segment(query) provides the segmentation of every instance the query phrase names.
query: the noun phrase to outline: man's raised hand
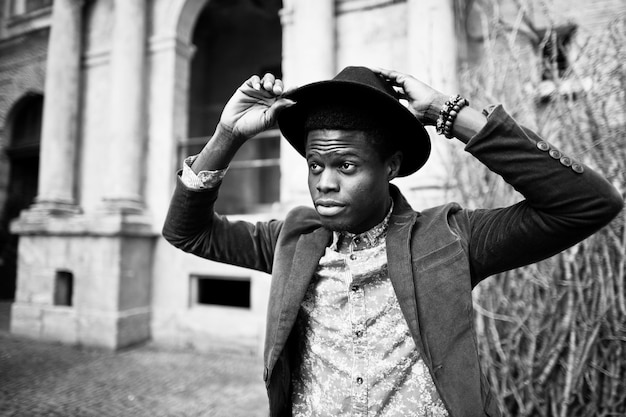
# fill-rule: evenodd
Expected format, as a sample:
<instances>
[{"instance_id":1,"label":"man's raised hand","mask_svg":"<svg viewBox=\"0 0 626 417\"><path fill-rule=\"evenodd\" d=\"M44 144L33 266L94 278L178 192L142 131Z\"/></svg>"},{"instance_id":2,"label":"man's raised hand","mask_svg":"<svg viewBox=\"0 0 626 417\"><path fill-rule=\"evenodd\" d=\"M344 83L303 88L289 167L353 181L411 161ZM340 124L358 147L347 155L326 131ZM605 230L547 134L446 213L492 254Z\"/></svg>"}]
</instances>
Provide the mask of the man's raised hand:
<instances>
[{"instance_id":1,"label":"man's raised hand","mask_svg":"<svg viewBox=\"0 0 626 417\"><path fill-rule=\"evenodd\" d=\"M220 119L220 125L224 130L232 135L234 139L243 142L261 132L269 129L275 125L277 115L279 111L296 103L283 97L284 91L283 81L271 74L267 73L261 78L256 75L252 76L239 87L225 106Z\"/></svg>"},{"instance_id":2,"label":"man's raised hand","mask_svg":"<svg viewBox=\"0 0 626 417\"><path fill-rule=\"evenodd\" d=\"M434 125L436 121L439 111L448 97L412 76L398 71L390 70L376 67L372 67L371 70L384 78L393 86L397 93L397 97L408 101L409 109L418 119L422 123L426 125Z\"/></svg>"}]
</instances>

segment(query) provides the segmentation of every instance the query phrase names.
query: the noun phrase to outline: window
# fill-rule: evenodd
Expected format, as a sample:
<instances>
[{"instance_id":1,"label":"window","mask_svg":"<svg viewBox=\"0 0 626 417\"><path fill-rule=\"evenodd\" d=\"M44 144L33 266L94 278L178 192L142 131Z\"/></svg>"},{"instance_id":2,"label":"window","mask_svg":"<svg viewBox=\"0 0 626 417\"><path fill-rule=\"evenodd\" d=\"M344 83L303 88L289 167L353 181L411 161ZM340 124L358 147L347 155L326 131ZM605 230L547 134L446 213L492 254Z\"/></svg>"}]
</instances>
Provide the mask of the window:
<instances>
[{"instance_id":1,"label":"window","mask_svg":"<svg viewBox=\"0 0 626 417\"><path fill-rule=\"evenodd\" d=\"M194 28L192 39L196 49L190 63L188 110L188 139L179 145L180 162L185 156L198 154L217 125L224 106L241 83L253 74L263 75L268 71L281 78L282 46L282 28L279 12L282 7L281 0L210 0L200 14ZM272 205L280 200L280 136L277 129L259 135L245 143L237 153L224 180L215 209L222 214L250 214L270 211Z\"/></svg>"},{"instance_id":2,"label":"window","mask_svg":"<svg viewBox=\"0 0 626 417\"><path fill-rule=\"evenodd\" d=\"M230 165L229 170L223 181L223 185L220 189L220 198L216 201L215 210L221 214L247 214L268 211L271 205L280 199L280 133L277 129L261 133L244 144L238 151ZM180 146L180 161L186 156L199 153L206 142L208 137L190 138Z\"/></svg>"},{"instance_id":3,"label":"window","mask_svg":"<svg viewBox=\"0 0 626 417\"><path fill-rule=\"evenodd\" d=\"M211 305L235 307L250 309L251 305L251 282L249 277L234 277L212 276L191 275L190 290L190 306L203 305Z\"/></svg>"},{"instance_id":4,"label":"window","mask_svg":"<svg viewBox=\"0 0 626 417\"><path fill-rule=\"evenodd\" d=\"M542 60L542 69L541 67L542 80L556 80L562 77L569 68L569 50L572 39L576 29L575 25L567 25L540 31L542 38L539 48Z\"/></svg>"},{"instance_id":5,"label":"window","mask_svg":"<svg viewBox=\"0 0 626 417\"><path fill-rule=\"evenodd\" d=\"M64 270L58 270L55 275L54 290L54 305L59 306L72 306L73 288L73 282L74 278L72 272Z\"/></svg>"},{"instance_id":6,"label":"window","mask_svg":"<svg viewBox=\"0 0 626 417\"><path fill-rule=\"evenodd\" d=\"M0 299L13 299L15 294L17 271L18 235L10 233L9 223L15 218L34 201L38 188L38 182L40 141L44 96L37 94L27 94L17 102L10 112L7 121L7 131L10 141L10 145L5 151L8 158L8 176L0 179Z\"/></svg>"}]
</instances>

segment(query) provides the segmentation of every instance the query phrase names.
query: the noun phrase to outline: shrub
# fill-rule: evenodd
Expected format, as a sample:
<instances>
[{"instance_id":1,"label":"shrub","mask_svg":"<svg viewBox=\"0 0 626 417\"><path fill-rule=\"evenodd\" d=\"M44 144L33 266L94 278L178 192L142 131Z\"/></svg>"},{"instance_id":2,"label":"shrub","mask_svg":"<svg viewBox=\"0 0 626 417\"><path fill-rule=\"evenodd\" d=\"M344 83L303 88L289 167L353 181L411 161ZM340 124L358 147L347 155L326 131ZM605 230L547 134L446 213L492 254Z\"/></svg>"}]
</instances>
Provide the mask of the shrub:
<instances>
[{"instance_id":1,"label":"shrub","mask_svg":"<svg viewBox=\"0 0 626 417\"><path fill-rule=\"evenodd\" d=\"M477 288L474 296L477 328L482 366L506 414L525 416L607 416L626 415L626 292L625 288L626 252L625 216L623 212L609 226L572 248L548 260L489 278ZM626 155L626 19L623 15L598 33L576 33L575 57L566 73L558 74L557 62L548 62L548 69L554 69L552 83L543 80L534 66L542 64L529 58L529 52L543 47L550 34L540 37L524 36L519 28L503 25L499 16L491 15L490 31L483 37L484 57L479 66L466 69L463 74L462 90L478 106L499 100L522 123L531 127L565 153L599 170L624 194ZM450 177L462 203L469 207L495 207L509 204L521 198L513 189L478 163L460 152L454 152Z\"/></svg>"}]
</instances>

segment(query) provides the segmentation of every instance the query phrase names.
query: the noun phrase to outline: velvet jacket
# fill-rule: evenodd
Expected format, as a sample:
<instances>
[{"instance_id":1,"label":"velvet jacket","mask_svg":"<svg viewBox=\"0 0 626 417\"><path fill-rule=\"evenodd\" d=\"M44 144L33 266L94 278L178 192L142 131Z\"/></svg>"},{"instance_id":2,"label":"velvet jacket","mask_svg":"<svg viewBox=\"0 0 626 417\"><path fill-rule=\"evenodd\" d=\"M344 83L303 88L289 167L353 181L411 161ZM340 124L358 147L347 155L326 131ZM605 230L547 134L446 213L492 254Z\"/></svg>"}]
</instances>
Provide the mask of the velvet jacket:
<instances>
[{"instance_id":1,"label":"velvet jacket","mask_svg":"<svg viewBox=\"0 0 626 417\"><path fill-rule=\"evenodd\" d=\"M528 129L520 126L498 105L489 115L487 125L467 143L466 150L519 191L526 199L510 207L484 210L468 210L452 203L418 212L412 209L396 187L390 184L394 206L386 242L389 276L413 339L431 373L438 391L451 416L501 416L486 379L481 373L474 326L471 290L483 279L496 273L541 260L572 246L608 223L622 209L623 199L608 182L590 168L564 155ZM293 329L301 302L320 259L332 238L332 233L321 226L316 213L312 208L298 207L289 212L285 219L258 223L232 222L212 211L219 189L191 190L178 181L163 230L164 238L180 249L209 259L267 272L272 275L264 355L264 377L269 398L271 416L290 416L291 361L296 354Z\"/></svg>"}]
</instances>

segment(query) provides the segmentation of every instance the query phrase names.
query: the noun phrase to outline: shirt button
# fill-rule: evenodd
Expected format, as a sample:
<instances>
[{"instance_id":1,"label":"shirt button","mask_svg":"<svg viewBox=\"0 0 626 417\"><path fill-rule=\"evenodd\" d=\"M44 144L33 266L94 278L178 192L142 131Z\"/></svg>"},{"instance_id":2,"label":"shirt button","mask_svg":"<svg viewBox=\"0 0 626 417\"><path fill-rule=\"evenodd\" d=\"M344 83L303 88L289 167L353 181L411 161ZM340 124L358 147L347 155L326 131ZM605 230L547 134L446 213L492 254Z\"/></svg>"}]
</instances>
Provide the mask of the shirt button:
<instances>
[{"instance_id":1,"label":"shirt button","mask_svg":"<svg viewBox=\"0 0 626 417\"><path fill-rule=\"evenodd\" d=\"M358 237L357 236L354 240L354 241L357 245L361 243L361 239Z\"/></svg>"},{"instance_id":2,"label":"shirt button","mask_svg":"<svg viewBox=\"0 0 626 417\"><path fill-rule=\"evenodd\" d=\"M356 260L357 256L355 254L351 254L350 257L351 260Z\"/></svg>"},{"instance_id":3,"label":"shirt button","mask_svg":"<svg viewBox=\"0 0 626 417\"><path fill-rule=\"evenodd\" d=\"M363 334L364 333L360 330L359 330L355 332L356 336L360 338Z\"/></svg>"},{"instance_id":4,"label":"shirt button","mask_svg":"<svg viewBox=\"0 0 626 417\"><path fill-rule=\"evenodd\" d=\"M542 151L548 151L550 150L550 146L547 142L543 141L539 141L536 145L538 149L539 149Z\"/></svg>"},{"instance_id":5,"label":"shirt button","mask_svg":"<svg viewBox=\"0 0 626 417\"><path fill-rule=\"evenodd\" d=\"M359 377L357 377L356 380L357 384L359 384L359 385L363 383L363 378Z\"/></svg>"},{"instance_id":6,"label":"shirt button","mask_svg":"<svg viewBox=\"0 0 626 417\"><path fill-rule=\"evenodd\" d=\"M351 290L355 292L359 290L359 286L357 285L352 285L351 288Z\"/></svg>"}]
</instances>

